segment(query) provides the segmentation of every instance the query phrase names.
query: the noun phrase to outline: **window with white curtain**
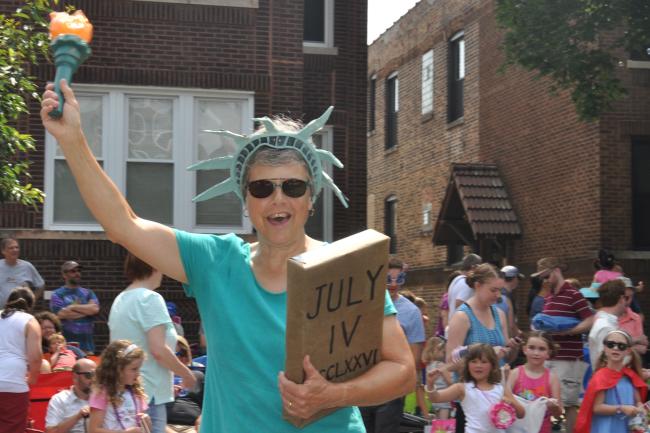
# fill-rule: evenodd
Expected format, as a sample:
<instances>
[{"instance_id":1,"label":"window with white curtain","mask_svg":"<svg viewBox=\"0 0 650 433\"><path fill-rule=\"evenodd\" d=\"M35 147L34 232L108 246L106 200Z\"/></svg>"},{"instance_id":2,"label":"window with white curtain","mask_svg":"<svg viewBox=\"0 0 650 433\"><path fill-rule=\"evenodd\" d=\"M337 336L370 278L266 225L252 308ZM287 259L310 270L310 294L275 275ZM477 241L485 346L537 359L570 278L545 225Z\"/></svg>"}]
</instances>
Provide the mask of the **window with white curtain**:
<instances>
[{"instance_id":1,"label":"window with white curtain","mask_svg":"<svg viewBox=\"0 0 650 433\"><path fill-rule=\"evenodd\" d=\"M195 99L194 108L196 126L194 128L197 135L197 144L194 162L231 155L236 151L236 147L231 139L204 131L208 130L231 129L230 125L237 124L241 121L240 114L244 108L242 101L223 101L206 98ZM218 199L203 201L196 204L195 223L197 227L211 227L216 220L221 226L235 226L242 220L242 203L234 193L230 193ZM229 176L229 170L225 169L202 171L196 172L195 190L199 192L204 191L219 181L224 180Z\"/></svg>"},{"instance_id":2,"label":"window with white curtain","mask_svg":"<svg viewBox=\"0 0 650 433\"><path fill-rule=\"evenodd\" d=\"M241 202L233 193L196 204L191 202L192 197L227 177L227 170L188 172L185 167L200 160L234 154L235 148L232 139L205 132L209 130L227 129L237 133L250 134L255 100L251 92L198 90L163 88L88 85L76 84L75 90L80 106L83 130L94 156L105 171L123 193L138 216L179 228L201 232L226 232L249 233L251 229L250 222L243 215ZM84 204L61 151L53 137L48 134L46 138L45 203L45 228L55 230L102 230Z\"/></svg>"},{"instance_id":3,"label":"window with white curtain","mask_svg":"<svg viewBox=\"0 0 650 433\"><path fill-rule=\"evenodd\" d=\"M434 80L433 71L433 50L428 50L422 57L421 102L421 110L422 114L427 114L433 112L433 84Z\"/></svg>"},{"instance_id":4,"label":"window with white curtain","mask_svg":"<svg viewBox=\"0 0 650 433\"><path fill-rule=\"evenodd\" d=\"M127 102L128 110L126 176L126 197L136 214L144 218L170 225L173 224L174 159L173 154L173 108L174 102L173 98L128 97Z\"/></svg>"}]
</instances>

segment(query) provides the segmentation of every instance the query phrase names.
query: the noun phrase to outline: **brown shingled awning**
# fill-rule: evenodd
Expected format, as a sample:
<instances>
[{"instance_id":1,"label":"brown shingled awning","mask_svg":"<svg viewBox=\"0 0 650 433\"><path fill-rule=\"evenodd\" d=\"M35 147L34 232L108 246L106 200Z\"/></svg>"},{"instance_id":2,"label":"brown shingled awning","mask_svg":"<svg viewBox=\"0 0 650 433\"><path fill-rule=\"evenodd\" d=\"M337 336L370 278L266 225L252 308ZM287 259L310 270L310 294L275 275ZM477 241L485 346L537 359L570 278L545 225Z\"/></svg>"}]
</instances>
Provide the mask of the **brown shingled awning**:
<instances>
[{"instance_id":1,"label":"brown shingled awning","mask_svg":"<svg viewBox=\"0 0 650 433\"><path fill-rule=\"evenodd\" d=\"M451 176L434 230L433 237L433 243L438 245L451 244L462 244L471 245L480 239L513 238L521 236L521 228L496 165L479 163L475 164L464 164L454 163L451 167Z\"/></svg>"}]
</instances>

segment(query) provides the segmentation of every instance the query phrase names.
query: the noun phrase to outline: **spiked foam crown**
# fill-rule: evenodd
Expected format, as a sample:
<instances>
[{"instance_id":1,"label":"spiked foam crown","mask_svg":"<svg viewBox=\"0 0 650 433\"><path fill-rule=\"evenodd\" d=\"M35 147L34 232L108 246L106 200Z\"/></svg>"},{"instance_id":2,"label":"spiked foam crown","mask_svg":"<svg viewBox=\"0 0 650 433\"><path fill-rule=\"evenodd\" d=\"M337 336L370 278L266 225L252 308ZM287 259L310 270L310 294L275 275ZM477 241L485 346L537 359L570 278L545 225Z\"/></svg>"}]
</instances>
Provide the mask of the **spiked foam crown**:
<instances>
[{"instance_id":1,"label":"spiked foam crown","mask_svg":"<svg viewBox=\"0 0 650 433\"><path fill-rule=\"evenodd\" d=\"M347 199L329 176L323 169L323 162L328 162L339 168L343 168L343 164L330 152L325 150L316 148L311 137L324 126L333 111L333 107L329 107L319 118L312 120L298 132L279 131L270 118L266 117L254 119L264 125L265 131L247 136L223 130L208 130L204 131L229 137L233 139L238 149L234 155L201 161L188 167L188 170L203 170L230 169L230 177L197 195L193 200L195 202L207 200L233 191L244 203L242 191L243 174L248 161L254 153L264 147L275 149L292 149L298 152L304 159L310 172L312 192L312 201L315 201L323 186L331 188L344 207L348 207Z\"/></svg>"}]
</instances>

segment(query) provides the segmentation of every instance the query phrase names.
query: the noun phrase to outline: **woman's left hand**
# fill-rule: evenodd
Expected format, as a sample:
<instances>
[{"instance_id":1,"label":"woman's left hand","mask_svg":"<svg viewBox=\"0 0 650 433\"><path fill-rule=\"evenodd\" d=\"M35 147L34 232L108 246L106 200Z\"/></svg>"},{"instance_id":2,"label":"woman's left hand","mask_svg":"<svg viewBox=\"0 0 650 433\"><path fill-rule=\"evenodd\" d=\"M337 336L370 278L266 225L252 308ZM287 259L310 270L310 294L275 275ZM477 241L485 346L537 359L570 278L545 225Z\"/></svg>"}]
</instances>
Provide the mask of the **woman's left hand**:
<instances>
[{"instance_id":1,"label":"woman's left hand","mask_svg":"<svg viewBox=\"0 0 650 433\"><path fill-rule=\"evenodd\" d=\"M309 354L303 360L303 367L305 374L305 380L303 384L298 384L288 379L282 371L279 375L279 387L284 407L289 414L303 419L307 419L321 410L335 406L327 400L331 394L329 391L334 385L323 378L310 361Z\"/></svg>"}]
</instances>

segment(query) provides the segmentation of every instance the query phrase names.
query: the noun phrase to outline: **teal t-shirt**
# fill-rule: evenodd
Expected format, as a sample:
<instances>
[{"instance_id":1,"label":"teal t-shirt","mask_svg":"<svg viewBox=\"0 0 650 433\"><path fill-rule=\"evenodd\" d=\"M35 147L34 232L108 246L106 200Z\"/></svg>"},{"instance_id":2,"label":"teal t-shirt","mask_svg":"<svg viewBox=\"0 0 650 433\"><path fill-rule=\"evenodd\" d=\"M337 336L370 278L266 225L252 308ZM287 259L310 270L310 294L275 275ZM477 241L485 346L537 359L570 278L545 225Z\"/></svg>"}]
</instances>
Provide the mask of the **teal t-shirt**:
<instances>
[{"instance_id":1,"label":"teal t-shirt","mask_svg":"<svg viewBox=\"0 0 650 433\"><path fill-rule=\"evenodd\" d=\"M282 403L278 386L278 373L284 370L285 352L286 293L270 293L258 284L250 266L250 245L235 235L216 236L189 233L176 230L176 237L188 283L184 285L187 295L196 299L208 343L208 359L201 431L213 433L247 432L284 433L288 432L327 433L366 432L357 407L342 408L300 429L282 419ZM396 314L390 298L386 294L385 315Z\"/></svg>"},{"instance_id":2,"label":"teal t-shirt","mask_svg":"<svg viewBox=\"0 0 650 433\"><path fill-rule=\"evenodd\" d=\"M149 402L155 398L155 404L163 404L174 400L173 389L173 375L171 371L157 363L150 353L147 338L147 331L162 324L165 328L165 343L174 352L176 348L177 335L163 298L160 294L145 288L133 288L121 292L114 301L111 307L108 323L110 331L110 340L126 339L143 349L147 355L141 369L141 374L145 391Z\"/></svg>"}]
</instances>

